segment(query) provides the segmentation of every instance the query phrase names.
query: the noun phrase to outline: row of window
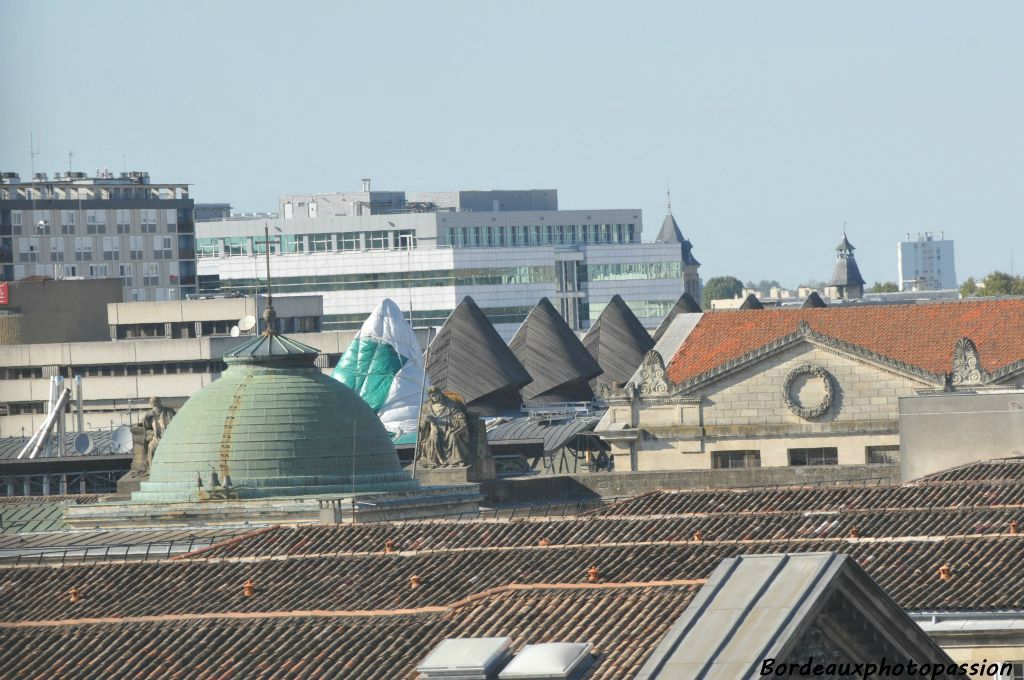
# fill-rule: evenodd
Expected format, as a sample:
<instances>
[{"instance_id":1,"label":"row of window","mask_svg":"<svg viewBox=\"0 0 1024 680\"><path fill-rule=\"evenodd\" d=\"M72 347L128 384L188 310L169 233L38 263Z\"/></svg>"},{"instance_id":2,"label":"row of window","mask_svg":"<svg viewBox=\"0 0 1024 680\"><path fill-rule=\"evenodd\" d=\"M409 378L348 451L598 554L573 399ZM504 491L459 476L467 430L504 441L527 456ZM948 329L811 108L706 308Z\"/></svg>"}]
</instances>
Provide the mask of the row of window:
<instances>
[{"instance_id":1,"label":"row of window","mask_svg":"<svg viewBox=\"0 0 1024 680\"><path fill-rule=\"evenodd\" d=\"M478 268L349 274L296 277L274 277L274 289L289 293L396 288L446 286L545 284L553 284L555 280L555 266L523 266L512 267ZM255 293L266 284L263 279L231 279L222 281L215 277L200 277L201 292L213 293L229 289L245 293Z\"/></svg>"},{"instance_id":2,"label":"row of window","mask_svg":"<svg viewBox=\"0 0 1024 680\"><path fill-rule=\"evenodd\" d=\"M355 252L369 250L411 249L417 247L414 230L378 230L378 231L276 235L269 238L271 255L300 253ZM198 238L196 242L196 255L199 259L261 255L267 253L268 241L261 237Z\"/></svg>"},{"instance_id":3,"label":"row of window","mask_svg":"<svg viewBox=\"0 0 1024 680\"><path fill-rule=\"evenodd\" d=\"M171 200L188 198L186 188L154 187L58 186L37 186L23 185L0 187L0 199L45 200L144 200Z\"/></svg>"},{"instance_id":4,"label":"row of window","mask_svg":"<svg viewBox=\"0 0 1024 680\"><path fill-rule=\"evenodd\" d=\"M625 303L638 318L662 318L666 316L671 309L674 303L673 301L653 300L630 300ZM588 309L588 318L593 319L597 319L607 306L607 303L592 303L587 305Z\"/></svg>"},{"instance_id":5,"label":"row of window","mask_svg":"<svg viewBox=\"0 0 1024 680\"><path fill-rule=\"evenodd\" d=\"M483 308L482 310L492 324L521 323L532 310L532 306L511 306L507 307ZM341 314L323 315L323 331L356 330L360 328L368 315L364 312L352 314ZM414 310L412 314L411 323L415 328L436 327L443 325L453 310L449 309L438 309L436 310Z\"/></svg>"},{"instance_id":6,"label":"row of window","mask_svg":"<svg viewBox=\"0 0 1024 680\"><path fill-rule=\"evenodd\" d=\"M605 243L638 243L640 239L635 224L596 224L570 225L551 224L543 225L468 227L448 227L448 244L454 247L493 247L543 245L574 245L578 243L600 244Z\"/></svg>"},{"instance_id":7,"label":"row of window","mask_svg":"<svg viewBox=\"0 0 1024 680\"><path fill-rule=\"evenodd\" d=\"M586 265L582 268L588 281L598 281L668 279L679 279L682 275L682 263L678 261L671 261L667 262L645 262L625 263L591 264Z\"/></svg>"},{"instance_id":8,"label":"row of window","mask_svg":"<svg viewBox=\"0 0 1024 680\"><path fill-rule=\"evenodd\" d=\"M838 465L838 449L834 447L815 447L811 448L792 448L787 450L788 465L795 466ZM717 469L730 468L761 468L761 455L759 450L727 450L712 452L712 467ZM867 446L865 452L865 463L870 464L893 464L899 462L899 445L883 445L881 446Z\"/></svg>"}]
</instances>

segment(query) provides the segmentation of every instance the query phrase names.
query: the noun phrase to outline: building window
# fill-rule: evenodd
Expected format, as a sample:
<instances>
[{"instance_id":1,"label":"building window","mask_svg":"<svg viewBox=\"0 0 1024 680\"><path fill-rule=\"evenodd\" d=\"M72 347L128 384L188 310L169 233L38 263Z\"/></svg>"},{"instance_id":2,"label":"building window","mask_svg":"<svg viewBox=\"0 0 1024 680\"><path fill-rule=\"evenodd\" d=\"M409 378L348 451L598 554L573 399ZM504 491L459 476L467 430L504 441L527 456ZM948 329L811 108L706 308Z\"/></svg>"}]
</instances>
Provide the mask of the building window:
<instances>
[{"instance_id":1,"label":"building window","mask_svg":"<svg viewBox=\"0 0 1024 680\"><path fill-rule=\"evenodd\" d=\"M228 237L223 240L224 244L224 253L226 257L248 256L250 253L249 237Z\"/></svg>"},{"instance_id":2,"label":"building window","mask_svg":"<svg viewBox=\"0 0 1024 680\"><path fill-rule=\"evenodd\" d=\"M364 232L364 236L365 246L367 250L382 250L390 248L389 239L389 231L371 231L369 232Z\"/></svg>"},{"instance_id":3,"label":"building window","mask_svg":"<svg viewBox=\"0 0 1024 680\"><path fill-rule=\"evenodd\" d=\"M329 252L334 250L334 233L315 233L309 235L310 245L310 252Z\"/></svg>"},{"instance_id":4,"label":"building window","mask_svg":"<svg viewBox=\"0 0 1024 680\"><path fill-rule=\"evenodd\" d=\"M157 286L160 282L160 267L159 263L152 262L148 262L143 264L143 286Z\"/></svg>"},{"instance_id":5,"label":"building window","mask_svg":"<svg viewBox=\"0 0 1024 680\"><path fill-rule=\"evenodd\" d=\"M1007 665L1011 666L1009 675L1001 673L998 676L998 680L1024 680L1024 661L1010 661L1000 663L1000 671Z\"/></svg>"},{"instance_id":6,"label":"building window","mask_svg":"<svg viewBox=\"0 0 1024 680\"><path fill-rule=\"evenodd\" d=\"M38 262L39 238L25 238L19 241L19 262Z\"/></svg>"},{"instance_id":7,"label":"building window","mask_svg":"<svg viewBox=\"0 0 1024 680\"><path fill-rule=\"evenodd\" d=\"M61 238L52 238L50 241L50 256L51 262L64 262L64 240Z\"/></svg>"},{"instance_id":8,"label":"building window","mask_svg":"<svg viewBox=\"0 0 1024 680\"><path fill-rule=\"evenodd\" d=\"M414 230L400 230L395 232L394 233L394 242L397 248L404 250L415 249L417 245L416 235Z\"/></svg>"},{"instance_id":9,"label":"building window","mask_svg":"<svg viewBox=\"0 0 1024 680\"><path fill-rule=\"evenodd\" d=\"M716 469L735 468L756 468L761 467L761 459L759 450L735 450L731 451L720 451L712 452L712 467Z\"/></svg>"},{"instance_id":10,"label":"building window","mask_svg":"<svg viewBox=\"0 0 1024 680\"><path fill-rule=\"evenodd\" d=\"M168 236L153 236L153 257L156 259L170 259L173 257L172 253L173 241L172 237Z\"/></svg>"},{"instance_id":11,"label":"building window","mask_svg":"<svg viewBox=\"0 0 1024 680\"><path fill-rule=\"evenodd\" d=\"M75 237L75 257L76 261L91 261L92 257L92 239L88 237Z\"/></svg>"},{"instance_id":12,"label":"building window","mask_svg":"<svg viewBox=\"0 0 1024 680\"><path fill-rule=\"evenodd\" d=\"M197 259L217 258L221 256L221 243L220 239L214 238L200 238L196 240L196 253Z\"/></svg>"},{"instance_id":13,"label":"building window","mask_svg":"<svg viewBox=\"0 0 1024 680\"><path fill-rule=\"evenodd\" d=\"M286 254L295 253L303 253L305 250L304 245L304 236L298 235L284 235L282 238L282 252Z\"/></svg>"},{"instance_id":14,"label":"building window","mask_svg":"<svg viewBox=\"0 0 1024 680\"><path fill-rule=\"evenodd\" d=\"M880 445L878 446L870 446L866 447L866 460L868 464L894 464L899 463L900 458L899 453L900 448L899 445Z\"/></svg>"},{"instance_id":15,"label":"building window","mask_svg":"<svg viewBox=\"0 0 1024 680\"><path fill-rule=\"evenodd\" d=\"M107 278L109 274L108 264L96 264L94 265L89 265L89 276L95 278Z\"/></svg>"},{"instance_id":16,"label":"building window","mask_svg":"<svg viewBox=\"0 0 1024 680\"><path fill-rule=\"evenodd\" d=\"M120 237L103 237L103 260L120 260Z\"/></svg>"},{"instance_id":17,"label":"building window","mask_svg":"<svg viewBox=\"0 0 1024 680\"><path fill-rule=\"evenodd\" d=\"M119 275L124 281L125 287L130 287L133 283L133 276L134 268L132 264L128 263L129 264L119 264Z\"/></svg>"},{"instance_id":18,"label":"building window","mask_svg":"<svg viewBox=\"0 0 1024 680\"><path fill-rule=\"evenodd\" d=\"M796 448L788 450L789 465L794 466L803 466L838 465L838 451L836 447L819 447L817 448Z\"/></svg>"},{"instance_id":19,"label":"building window","mask_svg":"<svg viewBox=\"0 0 1024 680\"><path fill-rule=\"evenodd\" d=\"M350 233L337 233L338 251L349 252L360 250L360 235L357 233L348 232Z\"/></svg>"},{"instance_id":20,"label":"building window","mask_svg":"<svg viewBox=\"0 0 1024 680\"><path fill-rule=\"evenodd\" d=\"M130 259L143 259L143 237L138 235L129 236L129 241Z\"/></svg>"}]
</instances>

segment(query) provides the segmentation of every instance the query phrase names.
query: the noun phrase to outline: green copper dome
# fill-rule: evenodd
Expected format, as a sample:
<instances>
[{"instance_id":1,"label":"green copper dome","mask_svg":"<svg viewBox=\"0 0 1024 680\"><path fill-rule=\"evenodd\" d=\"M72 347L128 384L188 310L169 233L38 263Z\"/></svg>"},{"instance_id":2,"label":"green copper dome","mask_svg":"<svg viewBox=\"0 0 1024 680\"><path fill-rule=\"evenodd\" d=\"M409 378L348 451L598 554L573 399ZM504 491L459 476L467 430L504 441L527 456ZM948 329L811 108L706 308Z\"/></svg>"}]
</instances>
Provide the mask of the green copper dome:
<instances>
[{"instance_id":1,"label":"green copper dome","mask_svg":"<svg viewBox=\"0 0 1024 680\"><path fill-rule=\"evenodd\" d=\"M241 498L417 489L418 483L403 471L389 435L375 414L352 389L322 373L313 365L318 350L270 331L245 343L223 358L229 366L219 379L190 398L172 421L158 447L149 478L132 497L132 501L149 502L195 501L211 490L212 473L216 473L222 486L230 477L231 491Z\"/></svg>"}]
</instances>

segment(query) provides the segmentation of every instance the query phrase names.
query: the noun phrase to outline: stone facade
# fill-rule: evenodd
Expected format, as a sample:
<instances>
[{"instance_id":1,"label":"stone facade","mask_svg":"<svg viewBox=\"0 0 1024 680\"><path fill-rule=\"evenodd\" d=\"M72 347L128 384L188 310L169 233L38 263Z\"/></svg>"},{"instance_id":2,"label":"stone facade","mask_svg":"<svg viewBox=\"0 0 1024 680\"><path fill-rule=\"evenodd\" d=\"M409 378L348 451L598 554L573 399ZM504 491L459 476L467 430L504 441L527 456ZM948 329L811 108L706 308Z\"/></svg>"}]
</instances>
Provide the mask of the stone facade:
<instances>
[{"instance_id":1,"label":"stone facade","mask_svg":"<svg viewBox=\"0 0 1024 680\"><path fill-rule=\"evenodd\" d=\"M937 386L926 379L904 375L890 367L805 339L685 391L669 384L667 395L644 395L640 385L632 398L611 397L607 414L597 428L613 448L616 470L706 469L716 467L715 452L758 452L760 467L789 466L791 449L835 448L838 465L862 465L869 462L868 447L899 447L899 399ZM799 409L801 400L819 408Z\"/></svg>"}]
</instances>

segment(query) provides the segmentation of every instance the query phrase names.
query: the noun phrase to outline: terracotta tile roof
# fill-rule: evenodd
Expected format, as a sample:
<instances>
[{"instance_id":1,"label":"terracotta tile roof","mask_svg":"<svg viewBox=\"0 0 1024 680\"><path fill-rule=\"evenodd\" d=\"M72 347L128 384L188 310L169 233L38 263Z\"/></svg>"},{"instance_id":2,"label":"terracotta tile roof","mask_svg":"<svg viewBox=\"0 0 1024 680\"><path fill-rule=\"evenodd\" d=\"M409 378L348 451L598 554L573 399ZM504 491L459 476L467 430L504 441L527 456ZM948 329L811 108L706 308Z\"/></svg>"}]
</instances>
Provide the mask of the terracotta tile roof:
<instances>
[{"instance_id":1,"label":"terracotta tile roof","mask_svg":"<svg viewBox=\"0 0 1024 680\"><path fill-rule=\"evenodd\" d=\"M970 337L978 348L983 368L991 372L1024 358L1024 298L1012 299L978 300L923 304L883 305L797 309L766 309L755 312L727 311L707 311L668 363L668 376L677 383L692 378L797 330L800 322L805 321L813 331L857 345L882 355L934 373L943 374L950 371L955 343L961 337Z\"/></svg>"}]
</instances>

